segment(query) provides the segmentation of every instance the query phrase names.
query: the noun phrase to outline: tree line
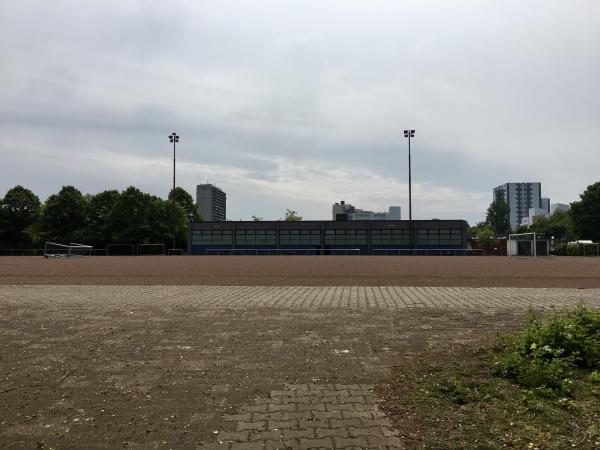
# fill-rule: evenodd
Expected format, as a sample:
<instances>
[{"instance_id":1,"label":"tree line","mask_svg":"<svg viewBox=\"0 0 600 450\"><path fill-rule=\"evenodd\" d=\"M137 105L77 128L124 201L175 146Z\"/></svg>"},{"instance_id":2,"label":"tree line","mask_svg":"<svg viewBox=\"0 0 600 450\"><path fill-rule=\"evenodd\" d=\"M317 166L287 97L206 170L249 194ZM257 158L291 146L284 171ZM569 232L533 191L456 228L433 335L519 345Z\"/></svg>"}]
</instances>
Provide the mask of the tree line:
<instances>
[{"instance_id":1,"label":"tree line","mask_svg":"<svg viewBox=\"0 0 600 450\"><path fill-rule=\"evenodd\" d=\"M557 210L548 217L541 218L530 226L522 226L514 230L511 229L509 218L509 208L505 201L499 200L492 202L487 210L485 221L480 222L469 229L477 238L481 246L486 247L495 246L498 237L504 237L511 233L537 232L548 238L554 237L556 243L561 244L580 239L591 240L595 242L600 242L600 181L588 186L580 196L580 200L572 203L568 211Z\"/></svg>"},{"instance_id":2,"label":"tree line","mask_svg":"<svg viewBox=\"0 0 600 450\"><path fill-rule=\"evenodd\" d=\"M73 186L65 186L42 203L32 191L19 185L9 190L0 201L0 248L32 248L41 246L46 240L62 243L78 242L102 248L111 243L127 244L160 243L171 246L174 229L178 248L186 248L188 221L201 220L191 195L179 186L170 192L167 200L143 192L132 186L123 191L107 190L94 195L84 194ZM510 233L534 231L549 238L553 236L558 244L580 239L587 239L600 242L600 181L589 186L580 196L580 200L572 203L568 212L556 211L548 217L539 220L531 226L511 230L508 205L502 199L492 202L486 212L486 219L469 229L483 247L494 246L499 236L506 236ZM295 210L287 209L283 221L303 220ZM262 217L253 216L254 221L263 221Z\"/></svg>"},{"instance_id":3,"label":"tree line","mask_svg":"<svg viewBox=\"0 0 600 450\"><path fill-rule=\"evenodd\" d=\"M84 194L73 186L64 186L58 193L51 195L42 203L37 195L27 188L17 185L8 191L0 201L0 248L33 248L41 246L46 241L65 243L77 242L103 248L109 243L130 244L151 243L172 246L173 230L175 231L177 248L185 248L187 237L187 225L190 220L201 220L191 195L183 189L178 187L171 191L167 200L141 191L132 186L120 192L116 190L107 190L94 195Z\"/></svg>"}]
</instances>

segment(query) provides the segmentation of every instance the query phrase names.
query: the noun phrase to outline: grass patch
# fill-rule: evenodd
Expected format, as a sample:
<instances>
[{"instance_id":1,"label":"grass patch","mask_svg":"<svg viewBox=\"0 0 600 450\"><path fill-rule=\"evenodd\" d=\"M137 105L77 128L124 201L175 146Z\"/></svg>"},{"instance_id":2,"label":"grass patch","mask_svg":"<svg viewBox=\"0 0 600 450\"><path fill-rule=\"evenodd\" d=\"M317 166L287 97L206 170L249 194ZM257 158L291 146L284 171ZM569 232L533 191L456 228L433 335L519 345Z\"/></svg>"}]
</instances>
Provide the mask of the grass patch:
<instances>
[{"instance_id":1,"label":"grass patch","mask_svg":"<svg viewBox=\"0 0 600 450\"><path fill-rule=\"evenodd\" d=\"M531 312L526 327L521 333L511 336L501 336L475 349L454 349L451 353L437 354L429 353L412 355L403 365L394 368L388 382L377 387L384 401L381 406L389 415L409 448L450 449L496 449L500 448L537 449L600 449L600 312L588 309L581 305L574 310L552 313L544 321Z\"/></svg>"}]
</instances>

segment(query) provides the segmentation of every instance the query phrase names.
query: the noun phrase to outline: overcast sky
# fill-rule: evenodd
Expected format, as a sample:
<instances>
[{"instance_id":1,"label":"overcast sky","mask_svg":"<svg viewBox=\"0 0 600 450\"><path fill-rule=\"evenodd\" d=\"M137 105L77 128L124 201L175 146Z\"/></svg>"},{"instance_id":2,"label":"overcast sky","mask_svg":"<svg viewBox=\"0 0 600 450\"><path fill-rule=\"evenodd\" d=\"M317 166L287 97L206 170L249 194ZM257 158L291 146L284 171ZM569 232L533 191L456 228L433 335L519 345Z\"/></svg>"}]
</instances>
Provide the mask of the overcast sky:
<instances>
[{"instance_id":1,"label":"overcast sky","mask_svg":"<svg viewBox=\"0 0 600 450\"><path fill-rule=\"evenodd\" d=\"M227 191L229 219L248 219L253 215L277 220L286 208L296 209L306 219L331 219L331 203L343 199L363 209L386 210L389 205L402 205L404 218L408 211L407 143L402 129L413 128L413 209L415 218L463 218L472 223L482 219L494 186L510 181L541 181L543 195L563 204L575 201L587 185L600 180L600 3L596 1L397 1L257 0L251 1L1 0L0 9L0 196L15 184L23 184L44 199L69 183L88 194L131 185L166 198L172 182L172 150L167 137L173 130L182 137L177 149L177 183L195 196L195 185L209 181Z\"/></svg>"}]
</instances>

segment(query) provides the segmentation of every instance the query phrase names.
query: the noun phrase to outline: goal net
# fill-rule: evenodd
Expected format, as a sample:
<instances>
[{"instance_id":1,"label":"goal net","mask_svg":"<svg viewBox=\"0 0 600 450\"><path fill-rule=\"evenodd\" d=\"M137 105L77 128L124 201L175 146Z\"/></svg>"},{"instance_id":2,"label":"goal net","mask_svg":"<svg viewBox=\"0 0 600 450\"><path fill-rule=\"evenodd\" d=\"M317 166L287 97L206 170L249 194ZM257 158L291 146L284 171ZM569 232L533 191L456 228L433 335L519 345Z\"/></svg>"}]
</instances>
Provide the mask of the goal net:
<instances>
[{"instance_id":1,"label":"goal net","mask_svg":"<svg viewBox=\"0 0 600 450\"><path fill-rule=\"evenodd\" d=\"M525 233L509 234L507 245L507 254L509 257L514 256L522 256L535 258L541 256L548 256L548 240L545 239L540 235L534 232L529 233Z\"/></svg>"},{"instance_id":2,"label":"goal net","mask_svg":"<svg viewBox=\"0 0 600 450\"><path fill-rule=\"evenodd\" d=\"M75 243L65 244L50 242L45 242L43 255L47 258L60 258L83 257L88 257L92 255L93 247L88 245Z\"/></svg>"}]
</instances>

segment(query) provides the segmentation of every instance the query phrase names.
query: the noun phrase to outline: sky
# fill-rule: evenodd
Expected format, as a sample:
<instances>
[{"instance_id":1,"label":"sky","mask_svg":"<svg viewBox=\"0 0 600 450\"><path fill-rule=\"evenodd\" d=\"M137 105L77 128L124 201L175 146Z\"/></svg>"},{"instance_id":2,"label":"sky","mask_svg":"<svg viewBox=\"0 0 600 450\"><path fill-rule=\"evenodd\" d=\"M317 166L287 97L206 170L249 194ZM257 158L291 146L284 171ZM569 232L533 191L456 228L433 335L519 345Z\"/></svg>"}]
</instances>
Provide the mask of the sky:
<instances>
[{"instance_id":1,"label":"sky","mask_svg":"<svg viewBox=\"0 0 600 450\"><path fill-rule=\"evenodd\" d=\"M600 2L595 0L469 1L298 0L218 1L187 0L153 1L103 0L91 1L1 0L0 11L0 196L18 183L34 191L43 200L65 185L74 185L86 194L132 186L165 198L172 185L173 149L167 137L174 131L181 137L177 149L177 184L195 196L195 185L209 181L227 192L227 219L248 220L254 215L271 221L282 218L287 207L308 219L331 219L331 204L342 199L362 209L380 211L400 204L405 219L408 212L408 144L402 130L416 129L412 150L413 219L467 219L471 224L483 219L495 185L516 181L541 181L542 195L561 203L575 202L588 185L600 180Z\"/></svg>"}]
</instances>

